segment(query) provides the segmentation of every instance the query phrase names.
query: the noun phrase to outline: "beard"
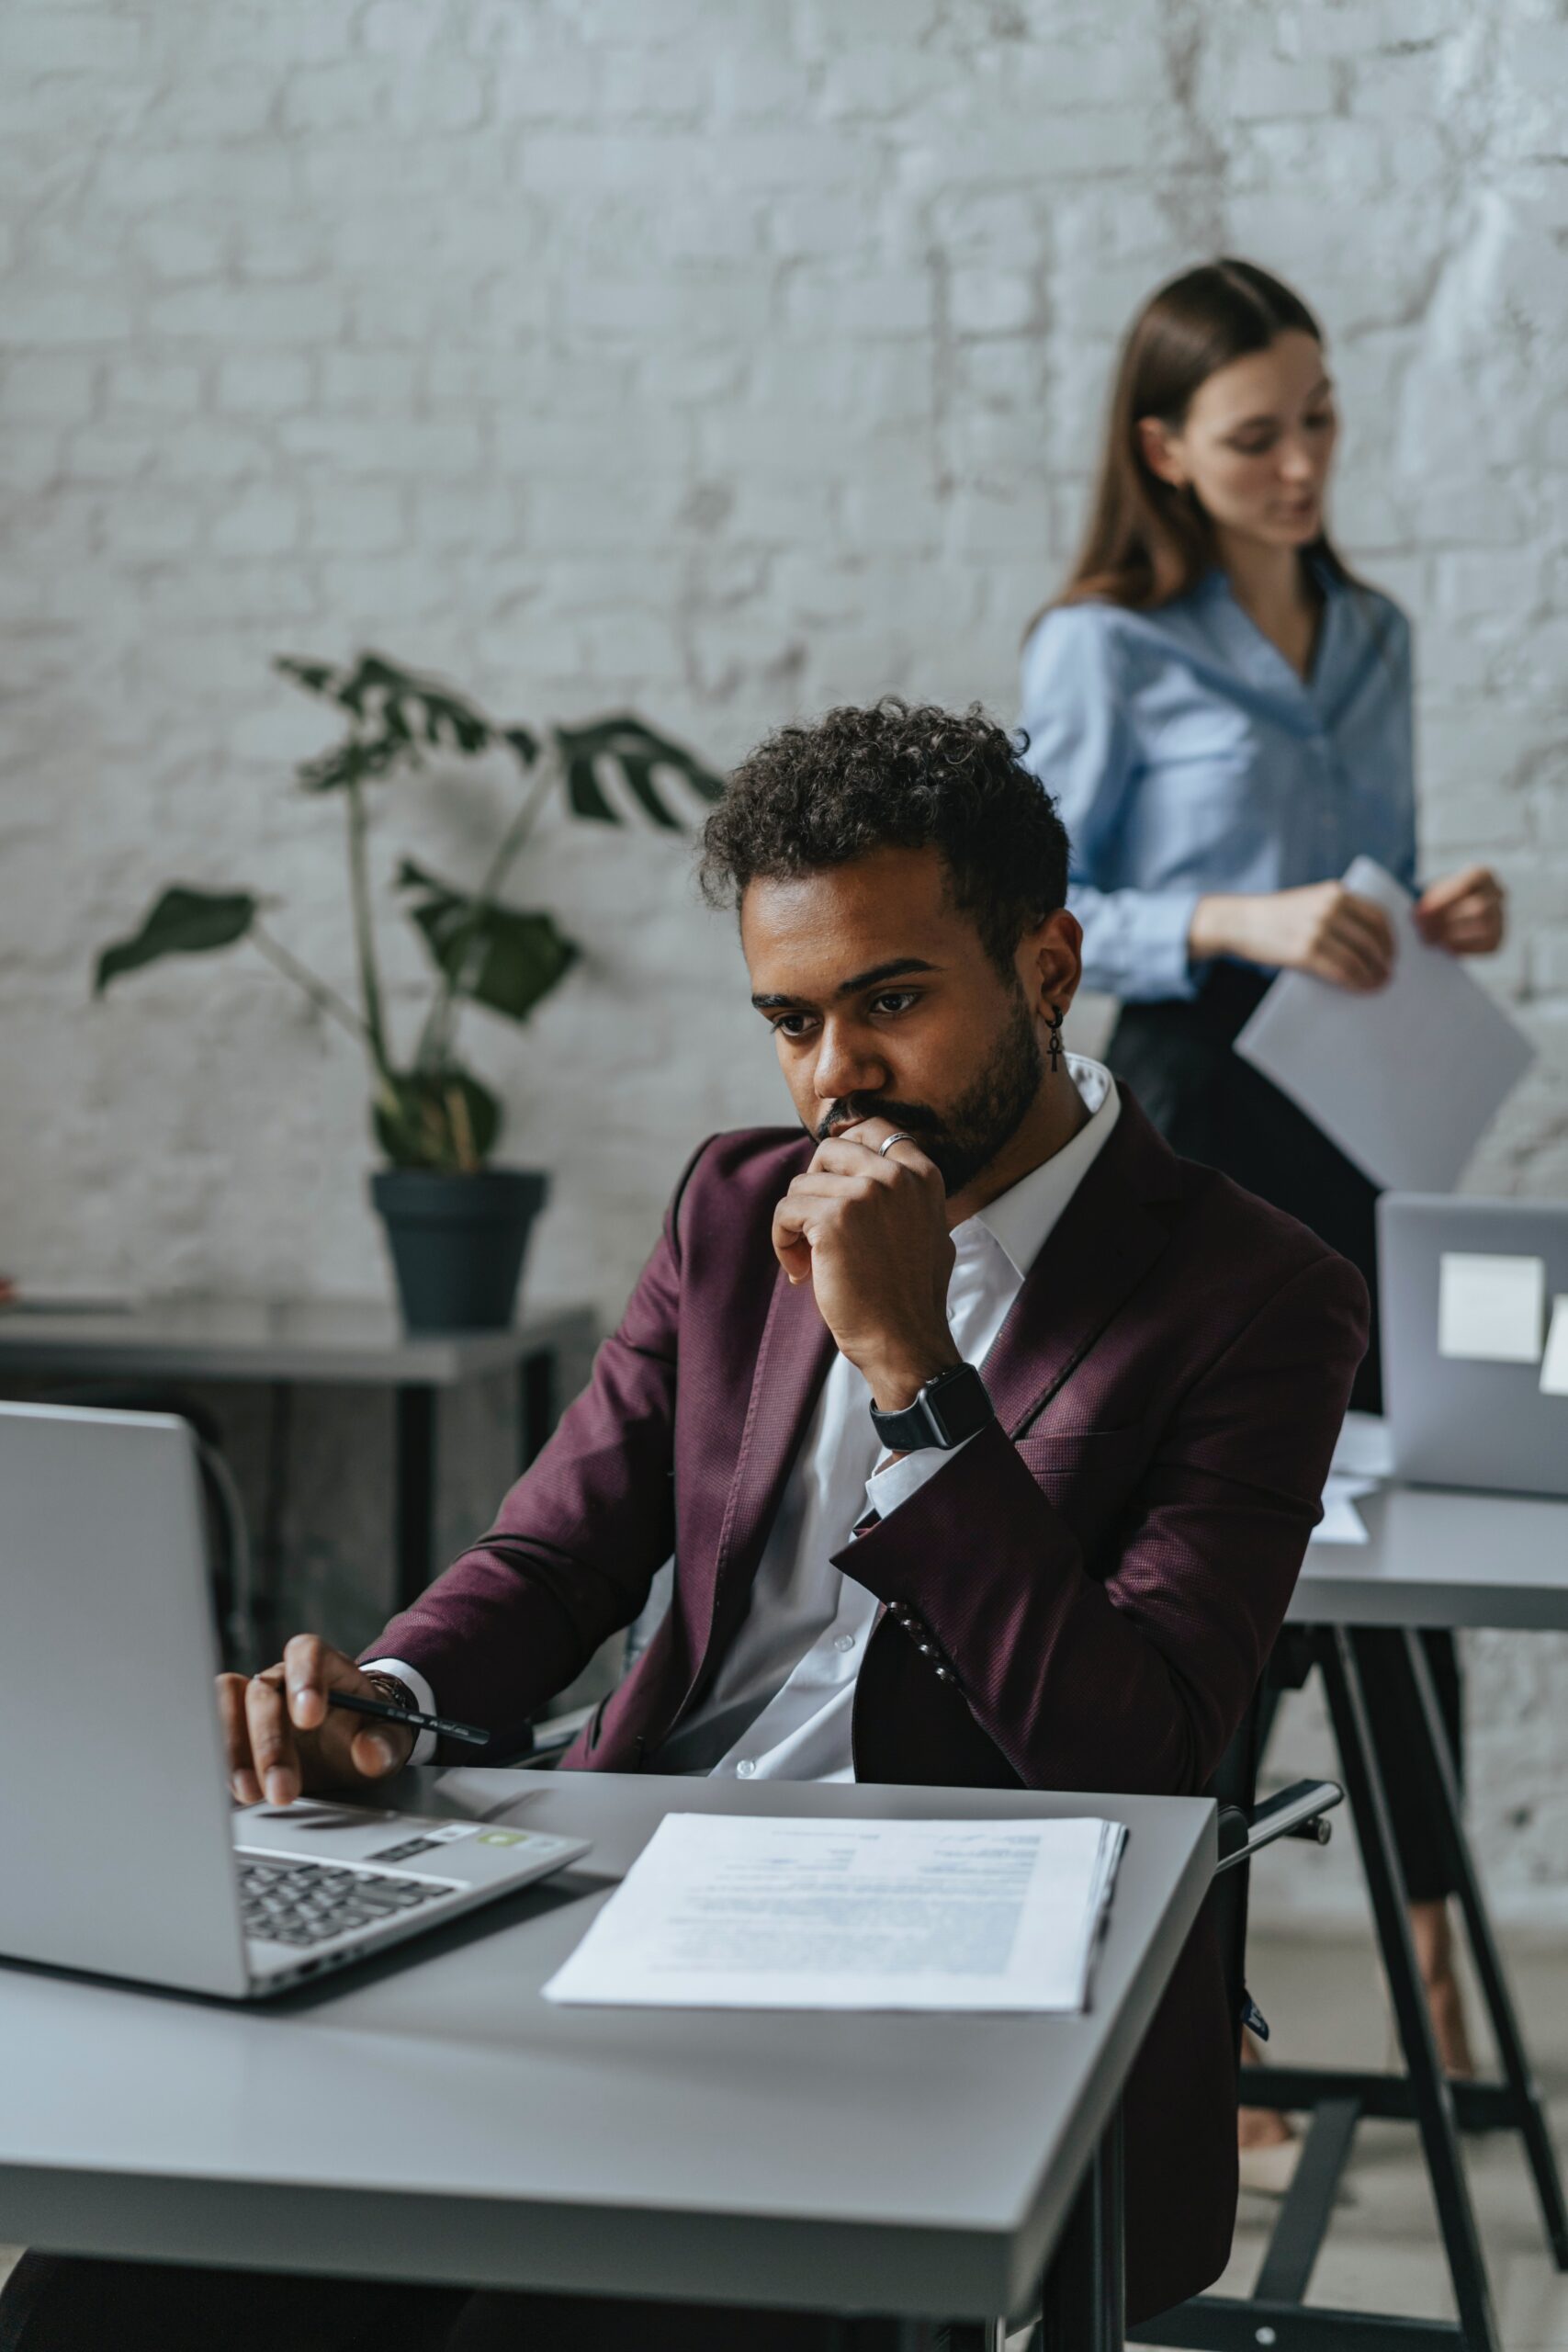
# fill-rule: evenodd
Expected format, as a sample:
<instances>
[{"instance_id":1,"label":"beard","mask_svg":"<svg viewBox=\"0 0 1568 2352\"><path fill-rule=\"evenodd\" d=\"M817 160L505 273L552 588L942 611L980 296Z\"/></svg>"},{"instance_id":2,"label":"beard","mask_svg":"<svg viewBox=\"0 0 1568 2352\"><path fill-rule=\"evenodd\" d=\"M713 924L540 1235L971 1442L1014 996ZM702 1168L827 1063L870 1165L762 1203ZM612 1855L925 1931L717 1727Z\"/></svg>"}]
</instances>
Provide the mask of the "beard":
<instances>
[{"instance_id":1,"label":"beard","mask_svg":"<svg viewBox=\"0 0 1568 2352\"><path fill-rule=\"evenodd\" d=\"M1034 1102L1044 1076L1044 1064L1031 1012L1021 989L1015 989L1011 1008L984 1068L963 1095L947 1111L887 1096L852 1095L833 1103L814 1132L817 1142L827 1140L833 1126L875 1116L908 1133L941 1172L948 1197L963 1192L994 1160L1016 1133Z\"/></svg>"}]
</instances>

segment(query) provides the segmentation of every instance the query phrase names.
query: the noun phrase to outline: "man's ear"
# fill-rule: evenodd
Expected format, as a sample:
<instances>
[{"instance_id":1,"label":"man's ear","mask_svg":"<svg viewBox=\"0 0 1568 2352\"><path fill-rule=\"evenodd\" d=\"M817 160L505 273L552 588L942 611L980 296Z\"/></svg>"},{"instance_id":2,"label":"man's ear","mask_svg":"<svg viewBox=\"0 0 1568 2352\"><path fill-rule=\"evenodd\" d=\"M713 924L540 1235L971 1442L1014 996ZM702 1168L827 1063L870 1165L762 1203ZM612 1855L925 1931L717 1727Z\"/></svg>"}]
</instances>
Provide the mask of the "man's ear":
<instances>
[{"instance_id":1,"label":"man's ear","mask_svg":"<svg viewBox=\"0 0 1568 2352\"><path fill-rule=\"evenodd\" d=\"M1049 1018L1052 1006L1064 1016L1077 995L1082 978L1082 928L1076 917L1065 909L1059 909L1024 936L1018 953L1019 978L1032 1012Z\"/></svg>"},{"instance_id":2,"label":"man's ear","mask_svg":"<svg viewBox=\"0 0 1568 2352\"><path fill-rule=\"evenodd\" d=\"M1145 464L1157 479L1179 490L1186 485L1187 477L1178 451L1177 438L1159 418L1145 417L1137 420L1136 425L1140 452Z\"/></svg>"}]
</instances>

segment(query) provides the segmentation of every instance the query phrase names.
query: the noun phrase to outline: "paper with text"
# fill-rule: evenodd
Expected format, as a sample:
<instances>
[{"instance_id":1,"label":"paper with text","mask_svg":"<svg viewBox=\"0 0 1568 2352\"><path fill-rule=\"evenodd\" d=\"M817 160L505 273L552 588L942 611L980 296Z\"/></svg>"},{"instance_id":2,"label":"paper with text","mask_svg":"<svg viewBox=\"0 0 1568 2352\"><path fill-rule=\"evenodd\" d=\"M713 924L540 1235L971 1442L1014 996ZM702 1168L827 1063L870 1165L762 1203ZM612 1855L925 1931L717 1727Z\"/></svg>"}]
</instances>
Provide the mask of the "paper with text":
<instances>
[{"instance_id":1,"label":"paper with text","mask_svg":"<svg viewBox=\"0 0 1568 2352\"><path fill-rule=\"evenodd\" d=\"M1357 858L1343 876L1347 888L1382 906L1393 920L1398 951L1393 978L1381 990L1356 994L1298 971L1281 972L1236 1038L1235 1048L1292 1100L1377 1183L1403 1191L1442 1193L1454 1188L1479 1138L1535 1056L1521 1030L1454 956L1420 940L1409 893L1372 859Z\"/></svg>"},{"instance_id":2,"label":"paper with text","mask_svg":"<svg viewBox=\"0 0 1568 2352\"><path fill-rule=\"evenodd\" d=\"M1551 1319L1541 1365L1540 1387L1542 1394L1568 1396L1568 1296L1558 1295L1553 1297Z\"/></svg>"},{"instance_id":3,"label":"paper with text","mask_svg":"<svg viewBox=\"0 0 1568 2352\"><path fill-rule=\"evenodd\" d=\"M1072 2011L1085 2007L1090 1970L1126 1831L1102 1819L916 1821L670 1814L569 1959L543 1990L553 2002L716 2008L976 2011Z\"/></svg>"},{"instance_id":4,"label":"paper with text","mask_svg":"<svg viewBox=\"0 0 1568 2352\"><path fill-rule=\"evenodd\" d=\"M1540 1360L1546 1291L1546 1262L1538 1257L1445 1251L1439 1261L1438 1354L1449 1359L1535 1363Z\"/></svg>"}]
</instances>

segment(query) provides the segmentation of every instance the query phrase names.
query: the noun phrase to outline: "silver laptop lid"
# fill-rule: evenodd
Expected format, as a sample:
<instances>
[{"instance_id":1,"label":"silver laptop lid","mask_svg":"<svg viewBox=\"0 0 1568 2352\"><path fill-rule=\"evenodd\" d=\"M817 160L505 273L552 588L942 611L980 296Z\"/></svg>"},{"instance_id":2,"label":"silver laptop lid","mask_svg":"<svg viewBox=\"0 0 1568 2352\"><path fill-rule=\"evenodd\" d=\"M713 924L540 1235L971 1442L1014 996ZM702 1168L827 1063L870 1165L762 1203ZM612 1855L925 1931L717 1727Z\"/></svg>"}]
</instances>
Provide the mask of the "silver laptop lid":
<instances>
[{"instance_id":1,"label":"silver laptop lid","mask_svg":"<svg viewBox=\"0 0 1568 2352\"><path fill-rule=\"evenodd\" d=\"M217 1668L194 1442L186 1424L173 1417L0 1404L0 1954L216 1993L242 1995L247 1986L213 1680Z\"/></svg>"},{"instance_id":2,"label":"silver laptop lid","mask_svg":"<svg viewBox=\"0 0 1568 2352\"><path fill-rule=\"evenodd\" d=\"M1548 1495L1568 1495L1568 1396L1542 1392L1542 1363L1557 1296L1568 1295L1568 1204L1389 1193L1378 1202L1380 1295L1384 1394L1397 1475L1414 1483Z\"/></svg>"}]
</instances>

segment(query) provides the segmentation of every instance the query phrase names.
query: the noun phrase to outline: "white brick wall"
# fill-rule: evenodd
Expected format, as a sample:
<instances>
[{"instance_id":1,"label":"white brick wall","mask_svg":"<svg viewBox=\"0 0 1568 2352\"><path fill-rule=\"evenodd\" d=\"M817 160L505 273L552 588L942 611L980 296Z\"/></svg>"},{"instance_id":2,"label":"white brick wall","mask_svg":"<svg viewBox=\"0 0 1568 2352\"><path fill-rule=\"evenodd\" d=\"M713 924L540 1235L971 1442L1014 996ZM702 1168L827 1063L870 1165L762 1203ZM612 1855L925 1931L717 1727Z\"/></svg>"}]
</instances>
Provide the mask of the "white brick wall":
<instances>
[{"instance_id":1,"label":"white brick wall","mask_svg":"<svg viewBox=\"0 0 1568 2352\"><path fill-rule=\"evenodd\" d=\"M447 672L508 714L569 718L630 699L723 761L786 714L893 688L1011 708L1019 629L1058 576L1075 532L1114 334L1158 277L1220 246L1252 254L1299 282L1332 330L1349 427L1337 515L1346 546L1409 603L1419 627L1425 824L1433 856L1495 855L1522 918L1497 977L1540 1043L1541 1061L1477 1159L1476 1187L1568 1193L1568 762L1562 746L1568 628L1564 107L1568 30L1539 0L1003 2L695 0L284 0L220 6L12 0L0 20L0 619L5 620L4 1259L42 1277L364 1292L384 1277L362 1190L368 1155L359 1072L265 971L241 959L153 974L88 1007L88 957L171 875L277 891L287 937L344 977L336 814L290 798L287 764L321 737L266 670L280 648L337 655L365 642ZM679 851L558 827L525 880L594 951L525 1036L475 1023L474 1053L508 1097L511 1152L561 1180L534 1263L536 1295L617 1305L693 1136L778 1112L779 1088L741 998L728 927L694 914ZM1525 1807L1495 1866L1512 1901L1539 1905L1568 1885L1563 1660L1551 1645L1497 1643L1477 1653L1475 1802L1486 1823ZM502 804L503 778L389 794L378 844L469 867ZM346 1524L314 1591L338 1595L356 1546Z\"/></svg>"}]
</instances>

